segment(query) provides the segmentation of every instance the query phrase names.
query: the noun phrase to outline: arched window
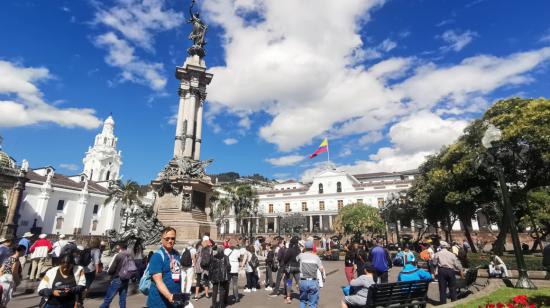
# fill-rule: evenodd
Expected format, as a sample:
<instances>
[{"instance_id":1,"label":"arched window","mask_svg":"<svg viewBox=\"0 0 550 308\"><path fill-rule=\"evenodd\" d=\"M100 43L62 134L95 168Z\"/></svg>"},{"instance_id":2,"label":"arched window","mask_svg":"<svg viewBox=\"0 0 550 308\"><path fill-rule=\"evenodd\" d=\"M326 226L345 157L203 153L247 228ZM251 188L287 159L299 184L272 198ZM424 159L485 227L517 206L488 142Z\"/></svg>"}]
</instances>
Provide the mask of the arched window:
<instances>
[{"instance_id":1,"label":"arched window","mask_svg":"<svg viewBox=\"0 0 550 308\"><path fill-rule=\"evenodd\" d=\"M96 231L97 230L98 222L97 220L93 220L92 223L92 231Z\"/></svg>"},{"instance_id":2,"label":"arched window","mask_svg":"<svg viewBox=\"0 0 550 308\"><path fill-rule=\"evenodd\" d=\"M342 192L342 187L341 182L337 182L337 191L338 193Z\"/></svg>"},{"instance_id":3,"label":"arched window","mask_svg":"<svg viewBox=\"0 0 550 308\"><path fill-rule=\"evenodd\" d=\"M319 186L318 192L319 190L319 194L323 194L323 184L321 183L319 183L319 184L318 188Z\"/></svg>"},{"instance_id":4,"label":"arched window","mask_svg":"<svg viewBox=\"0 0 550 308\"><path fill-rule=\"evenodd\" d=\"M108 181L110 176L110 171L108 171L106 176L106 180Z\"/></svg>"},{"instance_id":5,"label":"arched window","mask_svg":"<svg viewBox=\"0 0 550 308\"><path fill-rule=\"evenodd\" d=\"M93 214L98 214L99 206L98 204L95 204L93 208Z\"/></svg>"}]
</instances>

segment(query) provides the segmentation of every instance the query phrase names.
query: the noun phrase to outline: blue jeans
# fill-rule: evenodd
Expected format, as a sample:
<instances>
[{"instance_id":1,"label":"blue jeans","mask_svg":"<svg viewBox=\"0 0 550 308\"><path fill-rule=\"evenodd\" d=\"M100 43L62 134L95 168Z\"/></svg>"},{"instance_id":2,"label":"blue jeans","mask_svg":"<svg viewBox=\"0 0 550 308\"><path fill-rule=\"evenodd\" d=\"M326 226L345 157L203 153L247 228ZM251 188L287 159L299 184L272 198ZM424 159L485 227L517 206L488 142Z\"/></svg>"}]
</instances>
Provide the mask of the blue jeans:
<instances>
[{"instance_id":1,"label":"blue jeans","mask_svg":"<svg viewBox=\"0 0 550 308\"><path fill-rule=\"evenodd\" d=\"M299 284L300 292L300 308L305 308L307 307L312 308L316 308L319 300L319 285L317 280L300 280L300 286Z\"/></svg>"},{"instance_id":2,"label":"blue jeans","mask_svg":"<svg viewBox=\"0 0 550 308\"><path fill-rule=\"evenodd\" d=\"M112 279L104 299L104 301L100 307L101 308L108 308L113 299L118 292L119 295L119 308L126 308L126 301L128 286L128 280L122 280L117 276L116 278Z\"/></svg>"}]
</instances>

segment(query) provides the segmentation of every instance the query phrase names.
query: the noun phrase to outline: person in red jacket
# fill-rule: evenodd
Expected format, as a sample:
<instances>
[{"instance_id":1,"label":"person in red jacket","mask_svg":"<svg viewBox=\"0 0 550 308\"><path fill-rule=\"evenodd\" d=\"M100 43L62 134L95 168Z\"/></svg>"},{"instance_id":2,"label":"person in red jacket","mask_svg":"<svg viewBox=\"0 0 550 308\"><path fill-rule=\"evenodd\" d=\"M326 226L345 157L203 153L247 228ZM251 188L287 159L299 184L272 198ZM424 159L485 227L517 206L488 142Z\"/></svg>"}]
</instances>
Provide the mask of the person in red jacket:
<instances>
[{"instance_id":1,"label":"person in red jacket","mask_svg":"<svg viewBox=\"0 0 550 308\"><path fill-rule=\"evenodd\" d=\"M31 281L36 279L38 282L40 279L40 275L43 270L45 261L48 254L52 249L52 243L46 238L47 234L40 234L38 240L30 247L29 251L31 254L32 265L31 270L30 277L29 277Z\"/></svg>"}]
</instances>

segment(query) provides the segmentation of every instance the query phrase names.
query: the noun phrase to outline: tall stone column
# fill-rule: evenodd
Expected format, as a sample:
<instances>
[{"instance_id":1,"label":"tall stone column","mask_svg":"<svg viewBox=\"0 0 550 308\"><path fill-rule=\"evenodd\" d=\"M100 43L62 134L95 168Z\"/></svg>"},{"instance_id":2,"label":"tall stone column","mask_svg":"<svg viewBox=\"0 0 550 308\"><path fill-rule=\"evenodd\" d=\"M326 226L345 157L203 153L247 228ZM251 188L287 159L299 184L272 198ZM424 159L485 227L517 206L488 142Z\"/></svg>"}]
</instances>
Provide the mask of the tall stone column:
<instances>
[{"instance_id":1,"label":"tall stone column","mask_svg":"<svg viewBox=\"0 0 550 308\"><path fill-rule=\"evenodd\" d=\"M174 147L174 155L173 153L174 158L179 157L183 157L184 145L184 138L186 131L186 127L187 123L184 118L186 104L185 103L185 98L186 92L179 90L179 104L177 121L176 126L176 133Z\"/></svg>"},{"instance_id":2,"label":"tall stone column","mask_svg":"<svg viewBox=\"0 0 550 308\"><path fill-rule=\"evenodd\" d=\"M202 127L203 109L204 101L200 100L198 104L198 106L196 114L196 123L195 138L194 157L192 157L196 160L200 160L200 154L202 139Z\"/></svg>"},{"instance_id":3,"label":"tall stone column","mask_svg":"<svg viewBox=\"0 0 550 308\"><path fill-rule=\"evenodd\" d=\"M6 238L15 238L16 234L15 233L16 228L15 219L18 209L23 189L24 191L24 184L19 179L14 185L10 194L8 201L8 210L5 222L3 228L2 232L2 236Z\"/></svg>"},{"instance_id":4,"label":"tall stone column","mask_svg":"<svg viewBox=\"0 0 550 308\"><path fill-rule=\"evenodd\" d=\"M196 124L195 119L195 113L197 97L195 95L191 94L189 98L186 102L187 108L189 111L185 120L187 121L186 133L184 139L185 144L184 147L184 157L194 158L193 152L193 148L195 128Z\"/></svg>"}]
</instances>

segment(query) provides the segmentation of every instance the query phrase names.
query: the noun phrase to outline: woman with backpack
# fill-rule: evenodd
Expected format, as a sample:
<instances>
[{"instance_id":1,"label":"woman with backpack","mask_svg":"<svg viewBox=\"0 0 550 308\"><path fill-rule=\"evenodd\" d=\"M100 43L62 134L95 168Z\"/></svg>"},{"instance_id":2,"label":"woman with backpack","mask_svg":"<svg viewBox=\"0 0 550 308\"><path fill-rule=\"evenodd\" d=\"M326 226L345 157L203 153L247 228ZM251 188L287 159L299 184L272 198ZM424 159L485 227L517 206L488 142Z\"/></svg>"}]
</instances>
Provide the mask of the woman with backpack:
<instances>
[{"instance_id":1,"label":"woman with backpack","mask_svg":"<svg viewBox=\"0 0 550 308\"><path fill-rule=\"evenodd\" d=\"M197 251L195 261L196 284L194 300L198 302L201 285L204 289L205 298L210 298L209 293L209 288L210 284L209 280L208 271L212 255L212 251L209 239L203 239L202 242L197 243Z\"/></svg>"},{"instance_id":2,"label":"woman with backpack","mask_svg":"<svg viewBox=\"0 0 550 308\"><path fill-rule=\"evenodd\" d=\"M212 307L217 308L224 308L227 304L229 282L231 265L230 264L229 259L224 253L223 246L214 246L213 255L211 259L209 270L209 277L210 281L213 285L212 290Z\"/></svg>"},{"instance_id":3,"label":"woman with backpack","mask_svg":"<svg viewBox=\"0 0 550 308\"><path fill-rule=\"evenodd\" d=\"M109 266L108 273L111 277L111 281L108 288L103 302L100 308L108 308L118 292L119 295L119 308L126 308L126 300L129 281L132 278L137 274L137 268L130 253L127 250L127 244L122 242L117 245L118 253L114 257Z\"/></svg>"},{"instance_id":4,"label":"woman with backpack","mask_svg":"<svg viewBox=\"0 0 550 308\"><path fill-rule=\"evenodd\" d=\"M301 252L299 248L299 240L297 237L293 237L290 241L289 247L286 252L284 257L285 271L285 276L284 280L286 285L286 303L289 304L291 303L292 296L292 280L294 280L297 286L299 286L300 280L300 263L297 261L297 257Z\"/></svg>"},{"instance_id":5,"label":"woman with backpack","mask_svg":"<svg viewBox=\"0 0 550 308\"><path fill-rule=\"evenodd\" d=\"M265 283L265 290L268 291L272 291L273 280L272 276L273 277L272 273L277 271L278 269L277 267L276 269L275 258L275 248L274 246L273 248L271 243L267 243L265 251L267 252L266 257L265 264L266 262L265 275L266 276Z\"/></svg>"},{"instance_id":6,"label":"woman with backpack","mask_svg":"<svg viewBox=\"0 0 550 308\"><path fill-rule=\"evenodd\" d=\"M84 271L86 280L86 289L83 293L83 298L85 298L93 281L95 280L96 274L100 273L102 269L100 268L101 260L100 243L99 239L95 238L90 241L89 247L83 250L80 257L80 265L84 267Z\"/></svg>"},{"instance_id":7,"label":"woman with backpack","mask_svg":"<svg viewBox=\"0 0 550 308\"><path fill-rule=\"evenodd\" d=\"M252 292L256 292L258 285L258 276L257 272L259 265L259 260L256 254L254 245L248 245L246 248L245 257L244 255L245 261L245 272L247 280L246 286L243 292L248 293Z\"/></svg>"}]
</instances>

